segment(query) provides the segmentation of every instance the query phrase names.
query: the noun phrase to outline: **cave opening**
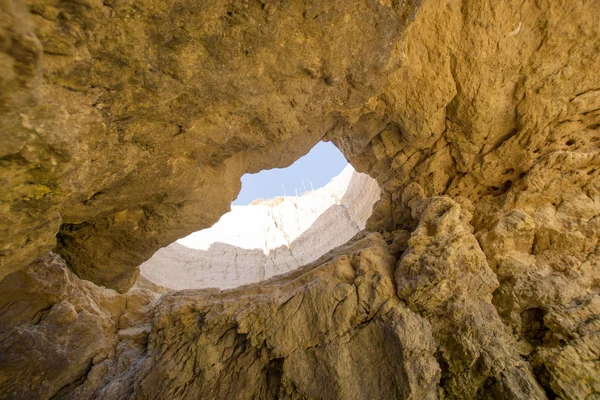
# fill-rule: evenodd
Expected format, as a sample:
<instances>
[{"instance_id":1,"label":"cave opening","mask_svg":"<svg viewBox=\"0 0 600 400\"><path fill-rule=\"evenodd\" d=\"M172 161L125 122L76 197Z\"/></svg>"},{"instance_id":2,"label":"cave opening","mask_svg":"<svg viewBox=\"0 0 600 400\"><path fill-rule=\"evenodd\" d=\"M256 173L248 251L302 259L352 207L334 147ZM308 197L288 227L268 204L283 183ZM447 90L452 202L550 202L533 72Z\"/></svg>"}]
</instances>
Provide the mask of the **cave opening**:
<instances>
[{"instance_id":1,"label":"cave opening","mask_svg":"<svg viewBox=\"0 0 600 400\"><path fill-rule=\"evenodd\" d=\"M254 174L247 173L241 177L242 188L236 199L231 204L237 206L246 205L266 199L273 199L283 196L300 196L304 194L321 188L330 182L330 180L339 175L348 164L343 155L336 146L329 142L319 142L305 155L286 168L275 168L261 171Z\"/></svg>"},{"instance_id":2,"label":"cave opening","mask_svg":"<svg viewBox=\"0 0 600 400\"><path fill-rule=\"evenodd\" d=\"M238 196L232 203L231 211L225 214L211 227L191 234L158 251L140 267L142 276L159 285L176 290L215 287L226 289L257 282L294 270L317 259L331 250L345 243L364 228L375 203L380 198L380 189L376 181L367 175L356 172L334 145L327 142L319 142L310 151L287 168L266 170L253 174L247 174L242 177L242 188Z\"/></svg>"}]
</instances>

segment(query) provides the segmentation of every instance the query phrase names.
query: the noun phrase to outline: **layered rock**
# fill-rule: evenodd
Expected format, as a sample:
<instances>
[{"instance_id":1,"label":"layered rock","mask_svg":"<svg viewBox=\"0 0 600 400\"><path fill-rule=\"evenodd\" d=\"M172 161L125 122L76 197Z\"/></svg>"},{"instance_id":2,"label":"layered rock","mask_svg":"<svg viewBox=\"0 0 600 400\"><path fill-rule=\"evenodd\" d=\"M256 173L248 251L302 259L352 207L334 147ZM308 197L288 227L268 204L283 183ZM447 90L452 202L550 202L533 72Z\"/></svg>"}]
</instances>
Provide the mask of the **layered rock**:
<instances>
[{"instance_id":1,"label":"layered rock","mask_svg":"<svg viewBox=\"0 0 600 400\"><path fill-rule=\"evenodd\" d=\"M599 223L600 207L600 58L600 8L597 1L537 1L425 0L421 2L220 2L69 2L8 0L0 4L0 108L2 127L0 208L2 212L0 306L0 394L5 398L538 398L591 399L600 393ZM384 192L362 234L314 263L269 281L224 292L217 290L167 292L161 298L150 284L122 295L98 284L125 292L135 282L138 265L163 245L213 224L227 210L243 173L288 165L321 139L333 141L356 169L376 179ZM53 248L67 261L46 252Z\"/></svg>"},{"instance_id":2,"label":"layered rock","mask_svg":"<svg viewBox=\"0 0 600 400\"><path fill-rule=\"evenodd\" d=\"M343 244L364 228L371 214L373 205L380 198L380 190L375 180L364 174L357 173L348 165L342 172L323 188L297 196L280 197L270 200L262 200L247 206L232 206L232 211L224 215L213 227L192 234L160 250L141 266L141 275L159 285L178 290L213 287L224 289L261 281L282 273L288 272L316 260L330 250Z\"/></svg>"}]
</instances>

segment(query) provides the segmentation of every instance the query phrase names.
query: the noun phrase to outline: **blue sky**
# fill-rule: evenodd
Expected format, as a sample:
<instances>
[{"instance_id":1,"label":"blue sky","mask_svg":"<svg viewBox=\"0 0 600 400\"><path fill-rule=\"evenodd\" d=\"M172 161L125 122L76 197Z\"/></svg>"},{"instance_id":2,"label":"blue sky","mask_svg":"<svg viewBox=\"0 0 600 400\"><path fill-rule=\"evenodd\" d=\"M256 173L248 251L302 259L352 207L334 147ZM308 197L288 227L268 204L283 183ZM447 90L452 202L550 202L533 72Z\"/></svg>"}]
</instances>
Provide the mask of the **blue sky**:
<instances>
[{"instance_id":1,"label":"blue sky","mask_svg":"<svg viewBox=\"0 0 600 400\"><path fill-rule=\"evenodd\" d=\"M332 144L328 142L319 142L309 153L287 168L266 170L260 172L256 174L246 174L241 178L242 188L237 199L231 204L236 205L246 205L258 198L268 199L284 195L284 187L286 196L300 195L305 190L317 189L325 185L342 171L347 164L347 162L339 150Z\"/></svg>"}]
</instances>

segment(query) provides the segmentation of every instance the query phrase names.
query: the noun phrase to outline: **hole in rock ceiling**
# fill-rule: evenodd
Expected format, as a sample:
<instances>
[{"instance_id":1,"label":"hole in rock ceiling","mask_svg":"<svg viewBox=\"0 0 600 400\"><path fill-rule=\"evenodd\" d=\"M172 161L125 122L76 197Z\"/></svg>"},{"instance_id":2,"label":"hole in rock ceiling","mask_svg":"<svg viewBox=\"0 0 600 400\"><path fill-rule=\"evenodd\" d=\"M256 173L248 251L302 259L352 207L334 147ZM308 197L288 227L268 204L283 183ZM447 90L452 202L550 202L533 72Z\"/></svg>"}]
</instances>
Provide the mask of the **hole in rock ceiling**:
<instances>
[{"instance_id":1,"label":"hole in rock ceiling","mask_svg":"<svg viewBox=\"0 0 600 400\"><path fill-rule=\"evenodd\" d=\"M381 197L378 183L367 175L356 172L345 160L337 148L329 143L320 143L305 156L286 169L272 170L244 176L242 191L232 206L232 210L211 227L191 234L156 252L153 257L141 266L141 275L155 283L175 290L214 287L225 289L261 281L310 263L329 251L343 244L364 228L374 204Z\"/></svg>"},{"instance_id":2,"label":"hole in rock ceiling","mask_svg":"<svg viewBox=\"0 0 600 400\"><path fill-rule=\"evenodd\" d=\"M243 187L232 205L246 205L258 200L275 198L279 196L297 196L324 186L334 177L338 175L348 164L341 152L330 142L320 142L309 151L309 153L299 159L287 168L279 169L264 170L255 174L245 174L241 179Z\"/></svg>"}]
</instances>

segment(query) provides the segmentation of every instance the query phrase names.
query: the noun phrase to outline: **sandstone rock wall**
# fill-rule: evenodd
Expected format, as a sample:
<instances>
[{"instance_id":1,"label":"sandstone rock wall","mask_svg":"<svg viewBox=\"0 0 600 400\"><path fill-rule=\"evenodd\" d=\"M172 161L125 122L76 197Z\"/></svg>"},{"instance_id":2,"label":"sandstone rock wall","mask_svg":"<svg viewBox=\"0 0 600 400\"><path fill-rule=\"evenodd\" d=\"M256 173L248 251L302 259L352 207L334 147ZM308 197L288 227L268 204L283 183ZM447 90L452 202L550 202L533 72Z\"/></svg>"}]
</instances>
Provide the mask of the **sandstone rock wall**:
<instances>
[{"instance_id":1,"label":"sandstone rock wall","mask_svg":"<svg viewBox=\"0 0 600 400\"><path fill-rule=\"evenodd\" d=\"M4 398L437 398L594 399L600 392L600 73L600 5L596 0L514 1L463 0L295 2L225 1L200 2L7 0L0 3L0 111L2 138L0 161L0 277L0 395ZM269 281L228 291L194 290L165 293L143 281L124 295L98 285L127 291L137 279L137 267L158 249L194 231L211 225L226 212L243 173L288 165L321 139L333 141L356 169L375 178L384 191L363 233L314 263Z\"/></svg>"},{"instance_id":2,"label":"sandstone rock wall","mask_svg":"<svg viewBox=\"0 0 600 400\"><path fill-rule=\"evenodd\" d=\"M297 197L280 197L246 206L235 206L212 227L188 236L160 250L149 260L141 265L141 275L157 284L174 289L191 289L213 287L224 289L261 281L282 273L288 272L317 259L330 250L343 244L364 228L367 220L371 215L373 204L380 198L380 190L376 181L364 174L357 173L348 165L342 172L324 187Z\"/></svg>"}]
</instances>

